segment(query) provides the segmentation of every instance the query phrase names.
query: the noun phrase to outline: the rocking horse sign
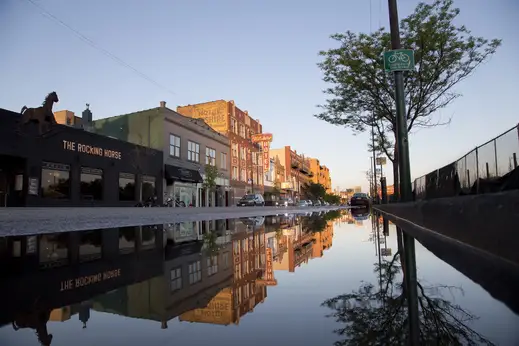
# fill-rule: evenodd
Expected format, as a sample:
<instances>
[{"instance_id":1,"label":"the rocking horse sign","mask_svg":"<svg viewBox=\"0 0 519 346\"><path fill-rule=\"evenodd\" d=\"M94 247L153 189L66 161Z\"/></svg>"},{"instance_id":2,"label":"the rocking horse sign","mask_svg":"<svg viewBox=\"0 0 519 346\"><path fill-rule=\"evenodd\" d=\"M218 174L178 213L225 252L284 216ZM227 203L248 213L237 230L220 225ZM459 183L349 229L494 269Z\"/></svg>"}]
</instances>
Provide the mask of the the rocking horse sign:
<instances>
[{"instance_id":1,"label":"the rocking horse sign","mask_svg":"<svg viewBox=\"0 0 519 346\"><path fill-rule=\"evenodd\" d=\"M54 91L49 93L43 102L42 106L35 108L29 108L24 106L21 111L20 127L21 127L29 123L38 123L38 134L42 135L50 131L53 125L57 124L52 110L54 102L59 102L58 94Z\"/></svg>"}]
</instances>

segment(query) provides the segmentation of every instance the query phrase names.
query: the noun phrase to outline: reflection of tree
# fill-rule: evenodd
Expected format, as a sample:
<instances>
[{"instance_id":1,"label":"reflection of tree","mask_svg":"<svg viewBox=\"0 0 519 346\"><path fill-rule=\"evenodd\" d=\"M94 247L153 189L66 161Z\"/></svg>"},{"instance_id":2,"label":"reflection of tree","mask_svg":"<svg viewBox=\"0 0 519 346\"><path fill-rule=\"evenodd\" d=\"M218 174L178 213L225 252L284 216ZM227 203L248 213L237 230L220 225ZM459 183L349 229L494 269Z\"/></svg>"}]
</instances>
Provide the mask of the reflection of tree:
<instances>
[{"instance_id":1,"label":"reflection of tree","mask_svg":"<svg viewBox=\"0 0 519 346\"><path fill-rule=\"evenodd\" d=\"M302 219L302 223L303 229L314 233L323 231L326 228L328 221L333 221L340 217L341 215L340 211L336 210L335 211L331 211L323 215L313 215L309 217Z\"/></svg>"},{"instance_id":2,"label":"reflection of tree","mask_svg":"<svg viewBox=\"0 0 519 346\"><path fill-rule=\"evenodd\" d=\"M380 265L375 263L375 272L381 276L378 289L372 283L363 283L358 290L326 300L322 305L335 311L328 316L345 325L335 331L339 335L345 339L335 342L335 346L346 345L400 345L406 343L408 327L407 298L403 278L399 277L402 269L399 259L401 251L397 251L391 261L384 260ZM418 283L419 290L418 297L419 306L420 344L427 345L494 345L466 324L478 318L459 306L442 298L442 291L462 291L461 288L450 286L437 286L425 287Z\"/></svg>"}]
</instances>

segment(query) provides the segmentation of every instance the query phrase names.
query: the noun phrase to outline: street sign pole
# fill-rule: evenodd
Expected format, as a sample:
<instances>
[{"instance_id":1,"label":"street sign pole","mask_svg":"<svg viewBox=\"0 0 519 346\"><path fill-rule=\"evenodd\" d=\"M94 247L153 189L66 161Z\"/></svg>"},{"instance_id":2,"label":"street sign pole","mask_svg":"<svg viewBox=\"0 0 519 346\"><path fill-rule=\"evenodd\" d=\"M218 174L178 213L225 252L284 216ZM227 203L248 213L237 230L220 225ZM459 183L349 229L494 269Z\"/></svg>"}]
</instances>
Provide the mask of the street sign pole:
<instances>
[{"instance_id":1,"label":"street sign pole","mask_svg":"<svg viewBox=\"0 0 519 346\"><path fill-rule=\"evenodd\" d=\"M405 102L403 78L403 72L400 68L394 71L396 107L397 147L399 159L400 192L400 200L403 202L408 202L412 200L412 196L408 141L407 120L405 106ZM410 340L409 344L414 345L420 345L420 332L418 308L417 279L415 247L415 240L408 234L404 232L404 252L407 276L408 302ZM396 0L388 0L392 50L401 50L397 4ZM405 64L409 60L409 65L414 64L412 56L401 54L397 57L394 53L391 61L387 58L388 64L397 60Z\"/></svg>"}]
</instances>

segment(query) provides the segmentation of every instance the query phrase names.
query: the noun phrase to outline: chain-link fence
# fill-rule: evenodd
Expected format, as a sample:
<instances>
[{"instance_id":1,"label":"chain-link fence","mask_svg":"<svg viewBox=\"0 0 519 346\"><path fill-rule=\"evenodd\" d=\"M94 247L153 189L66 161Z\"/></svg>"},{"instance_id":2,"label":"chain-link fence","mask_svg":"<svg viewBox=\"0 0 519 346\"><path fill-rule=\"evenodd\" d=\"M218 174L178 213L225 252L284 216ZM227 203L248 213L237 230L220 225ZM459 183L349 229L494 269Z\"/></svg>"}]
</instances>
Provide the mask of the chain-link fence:
<instances>
[{"instance_id":1,"label":"chain-link fence","mask_svg":"<svg viewBox=\"0 0 519 346\"><path fill-rule=\"evenodd\" d=\"M472 194L478 194L488 192L496 192L501 188L504 182L518 166L519 144L519 124L499 136L473 150L458 160L414 180L413 187L416 200Z\"/></svg>"}]
</instances>

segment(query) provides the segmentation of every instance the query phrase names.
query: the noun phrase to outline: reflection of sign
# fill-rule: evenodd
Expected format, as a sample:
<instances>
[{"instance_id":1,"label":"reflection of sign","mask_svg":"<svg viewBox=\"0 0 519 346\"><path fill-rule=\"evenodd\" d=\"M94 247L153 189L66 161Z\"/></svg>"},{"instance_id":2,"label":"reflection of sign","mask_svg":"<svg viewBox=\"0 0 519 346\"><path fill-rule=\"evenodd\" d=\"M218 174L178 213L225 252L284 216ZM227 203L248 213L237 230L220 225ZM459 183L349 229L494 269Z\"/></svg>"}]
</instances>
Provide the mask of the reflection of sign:
<instances>
[{"instance_id":1,"label":"reflection of sign","mask_svg":"<svg viewBox=\"0 0 519 346\"><path fill-rule=\"evenodd\" d=\"M390 248L384 248L380 249L380 252L381 256L391 256L392 254L392 249Z\"/></svg>"},{"instance_id":2,"label":"reflection of sign","mask_svg":"<svg viewBox=\"0 0 519 346\"><path fill-rule=\"evenodd\" d=\"M376 159L376 165L386 165L386 157L379 157L377 158Z\"/></svg>"},{"instance_id":3,"label":"reflection of sign","mask_svg":"<svg viewBox=\"0 0 519 346\"><path fill-rule=\"evenodd\" d=\"M265 279L269 281L273 280L273 266L272 249L269 247L267 247L266 250L266 272Z\"/></svg>"},{"instance_id":4,"label":"reflection of sign","mask_svg":"<svg viewBox=\"0 0 519 346\"><path fill-rule=\"evenodd\" d=\"M263 133L265 134L255 134L251 136L251 141L254 143L258 143L265 142L269 143L272 142L273 138L273 135L268 133Z\"/></svg>"},{"instance_id":5,"label":"reflection of sign","mask_svg":"<svg viewBox=\"0 0 519 346\"><path fill-rule=\"evenodd\" d=\"M100 156L120 160L122 156L120 151L111 150L84 144L63 140L63 149L76 152L85 153L89 155Z\"/></svg>"},{"instance_id":6,"label":"reflection of sign","mask_svg":"<svg viewBox=\"0 0 519 346\"><path fill-rule=\"evenodd\" d=\"M91 285L92 284L99 283L107 280L114 279L121 276L121 269L113 269L115 270L110 270L96 274L79 277L78 278L61 281L60 286L60 291L69 290Z\"/></svg>"}]
</instances>

